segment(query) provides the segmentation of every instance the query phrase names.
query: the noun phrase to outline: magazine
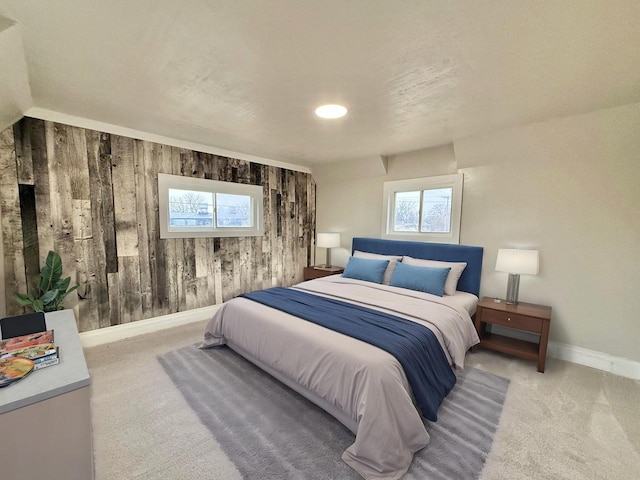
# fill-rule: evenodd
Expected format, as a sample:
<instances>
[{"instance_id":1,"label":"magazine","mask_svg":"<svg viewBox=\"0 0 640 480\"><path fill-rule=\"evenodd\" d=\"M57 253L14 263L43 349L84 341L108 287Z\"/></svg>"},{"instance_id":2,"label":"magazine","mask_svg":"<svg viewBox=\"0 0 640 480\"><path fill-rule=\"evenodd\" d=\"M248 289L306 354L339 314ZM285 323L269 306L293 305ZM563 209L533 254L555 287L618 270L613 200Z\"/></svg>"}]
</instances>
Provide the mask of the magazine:
<instances>
[{"instance_id":1,"label":"magazine","mask_svg":"<svg viewBox=\"0 0 640 480\"><path fill-rule=\"evenodd\" d=\"M0 340L0 355L2 355L12 351L28 347L54 342L54 331L52 330L45 331L12 338L4 340Z\"/></svg>"},{"instance_id":2,"label":"magazine","mask_svg":"<svg viewBox=\"0 0 640 480\"><path fill-rule=\"evenodd\" d=\"M14 357L12 356L0 359L0 387L4 387L17 381L29 374L34 368L34 361L23 357Z\"/></svg>"},{"instance_id":3,"label":"magazine","mask_svg":"<svg viewBox=\"0 0 640 480\"><path fill-rule=\"evenodd\" d=\"M56 345L53 343L45 343L43 344L20 348L15 350L11 350L4 353L0 354L0 357L9 356L19 356L32 359L34 360L43 357L45 357L51 354L56 353Z\"/></svg>"},{"instance_id":4,"label":"magazine","mask_svg":"<svg viewBox=\"0 0 640 480\"><path fill-rule=\"evenodd\" d=\"M49 358L34 362L34 370L40 370L40 369L59 364L60 360L59 356L56 354Z\"/></svg>"},{"instance_id":5,"label":"magazine","mask_svg":"<svg viewBox=\"0 0 640 480\"><path fill-rule=\"evenodd\" d=\"M52 359L60 357L59 356L59 350L57 346L54 350L52 350L49 354L41 356L36 358L32 358L33 361L36 366L40 363L46 362Z\"/></svg>"}]
</instances>

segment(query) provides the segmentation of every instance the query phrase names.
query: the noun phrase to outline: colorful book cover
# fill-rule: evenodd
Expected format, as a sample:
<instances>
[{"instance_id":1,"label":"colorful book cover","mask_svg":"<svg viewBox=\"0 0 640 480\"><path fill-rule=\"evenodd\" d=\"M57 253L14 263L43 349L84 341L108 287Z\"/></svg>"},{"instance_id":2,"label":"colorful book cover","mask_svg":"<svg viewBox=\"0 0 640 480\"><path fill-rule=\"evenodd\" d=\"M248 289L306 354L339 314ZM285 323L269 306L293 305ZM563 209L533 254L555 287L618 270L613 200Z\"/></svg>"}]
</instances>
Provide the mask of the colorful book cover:
<instances>
[{"instance_id":1,"label":"colorful book cover","mask_svg":"<svg viewBox=\"0 0 640 480\"><path fill-rule=\"evenodd\" d=\"M30 373L34 368L34 363L32 360L22 357L12 357L0 358L0 387L4 387L13 383L19 380Z\"/></svg>"},{"instance_id":2,"label":"colorful book cover","mask_svg":"<svg viewBox=\"0 0 640 480\"><path fill-rule=\"evenodd\" d=\"M59 364L60 360L60 359L56 354L56 356L47 360L37 363L34 364L34 370L37 370L51 366Z\"/></svg>"},{"instance_id":3,"label":"colorful book cover","mask_svg":"<svg viewBox=\"0 0 640 480\"><path fill-rule=\"evenodd\" d=\"M0 354L0 356L5 356L10 355L15 356L19 356L32 359L34 360L39 358L44 357L56 352L56 347L54 343L45 343L43 344L20 348L19 349L7 351L6 353Z\"/></svg>"},{"instance_id":4,"label":"colorful book cover","mask_svg":"<svg viewBox=\"0 0 640 480\"><path fill-rule=\"evenodd\" d=\"M37 358L33 359L36 365L50 360L59 357L59 350L57 346L51 353Z\"/></svg>"},{"instance_id":5,"label":"colorful book cover","mask_svg":"<svg viewBox=\"0 0 640 480\"><path fill-rule=\"evenodd\" d=\"M54 330L47 330L47 331L16 337L4 340L0 340L0 354L4 354L10 351L37 345L54 342Z\"/></svg>"}]
</instances>

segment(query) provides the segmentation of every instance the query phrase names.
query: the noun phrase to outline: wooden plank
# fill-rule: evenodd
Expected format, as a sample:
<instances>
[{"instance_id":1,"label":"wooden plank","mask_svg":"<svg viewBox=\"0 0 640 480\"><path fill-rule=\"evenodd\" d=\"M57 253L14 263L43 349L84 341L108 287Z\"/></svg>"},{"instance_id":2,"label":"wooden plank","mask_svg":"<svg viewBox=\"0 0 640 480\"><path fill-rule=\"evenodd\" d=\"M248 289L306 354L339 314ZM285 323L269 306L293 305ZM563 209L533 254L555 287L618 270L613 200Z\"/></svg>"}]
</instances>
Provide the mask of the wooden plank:
<instances>
[{"instance_id":1,"label":"wooden plank","mask_svg":"<svg viewBox=\"0 0 640 480\"><path fill-rule=\"evenodd\" d=\"M180 175L187 176L189 177L194 176L195 167L194 158L194 152L190 150L184 149L180 149Z\"/></svg>"},{"instance_id":2,"label":"wooden plank","mask_svg":"<svg viewBox=\"0 0 640 480\"><path fill-rule=\"evenodd\" d=\"M133 140L129 138L111 135L112 173L116 246L117 257L138 256L138 238L136 204L135 199L135 172L133 154Z\"/></svg>"},{"instance_id":3,"label":"wooden plank","mask_svg":"<svg viewBox=\"0 0 640 480\"><path fill-rule=\"evenodd\" d=\"M251 162L243 160L237 160L236 169L237 167L237 179L236 183L247 184L251 184Z\"/></svg>"},{"instance_id":4,"label":"wooden plank","mask_svg":"<svg viewBox=\"0 0 640 480\"><path fill-rule=\"evenodd\" d=\"M22 225L20 212L19 191L18 189L13 127L9 127L0 133L0 206L2 227L5 279L4 291L6 302L6 311L8 315L23 313L23 310L15 300L13 296L14 292L26 293L27 289L26 284L22 237Z\"/></svg>"},{"instance_id":5,"label":"wooden plank","mask_svg":"<svg viewBox=\"0 0 640 480\"><path fill-rule=\"evenodd\" d=\"M296 268L294 283L302 281L303 268L307 266L306 261L306 246L308 243L307 200L307 181L306 174L300 172L296 172L296 199L297 213L296 217L298 229L296 247L297 251Z\"/></svg>"},{"instance_id":6,"label":"wooden plank","mask_svg":"<svg viewBox=\"0 0 640 480\"><path fill-rule=\"evenodd\" d=\"M79 287L76 292L78 302L76 311L79 330L84 331L93 330L100 327L98 307L100 299L98 291L99 286L96 260L95 256L91 217L91 200L73 200L74 214L74 238L76 265L76 276Z\"/></svg>"},{"instance_id":7,"label":"wooden plank","mask_svg":"<svg viewBox=\"0 0 640 480\"><path fill-rule=\"evenodd\" d=\"M193 160L193 171L190 176L197 178L205 178L206 167L205 164L205 159L206 157L204 153L194 151L192 152Z\"/></svg>"},{"instance_id":8,"label":"wooden plank","mask_svg":"<svg viewBox=\"0 0 640 480\"><path fill-rule=\"evenodd\" d=\"M110 308L108 274L117 272L117 263L113 209L113 196L111 174L110 135L91 130L86 130L87 160L89 175L92 180L90 184L90 203L91 209L93 242L92 247L95 269L95 283L91 292L97 314L98 324L97 328L103 328L111 325L111 312Z\"/></svg>"},{"instance_id":9,"label":"wooden plank","mask_svg":"<svg viewBox=\"0 0 640 480\"><path fill-rule=\"evenodd\" d=\"M219 253L214 253L213 257L214 275L214 286L215 304L220 304L224 302L223 295L223 288L222 284L223 282L222 263ZM215 239L214 244L215 246L215 241L219 241L219 239Z\"/></svg>"},{"instance_id":10,"label":"wooden plank","mask_svg":"<svg viewBox=\"0 0 640 480\"><path fill-rule=\"evenodd\" d=\"M206 238L196 238L195 241L195 278L205 278L209 274L207 240Z\"/></svg>"},{"instance_id":11,"label":"wooden plank","mask_svg":"<svg viewBox=\"0 0 640 480\"><path fill-rule=\"evenodd\" d=\"M110 325L118 325L122 323L122 312L120 292L120 278L118 272L107 273L109 306L110 318Z\"/></svg>"},{"instance_id":12,"label":"wooden plank","mask_svg":"<svg viewBox=\"0 0 640 480\"><path fill-rule=\"evenodd\" d=\"M145 163L153 163L152 152L152 143L140 140L134 140L134 169L135 201L137 220L137 228L138 250L140 274L140 289L142 316L141 318L148 318L153 316L153 305L154 301L151 268L152 262L150 252L151 244L150 239L148 234L149 228L147 217L147 187L146 168Z\"/></svg>"},{"instance_id":13,"label":"wooden plank","mask_svg":"<svg viewBox=\"0 0 640 480\"><path fill-rule=\"evenodd\" d=\"M234 263L232 245L233 242L231 238L220 238L220 248L219 253L221 265L222 285L222 300L226 301L234 297Z\"/></svg>"},{"instance_id":14,"label":"wooden plank","mask_svg":"<svg viewBox=\"0 0 640 480\"><path fill-rule=\"evenodd\" d=\"M85 130L77 127L67 127L67 150L65 158L71 191L73 214L72 222L73 226L75 266L76 281L79 286L73 297L78 299L75 308L79 331L87 331L99 328L100 324L98 317L98 303L95 292L97 287L96 274L97 269L94 248L91 199L91 191L89 179L89 170L88 149Z\"/></svg>"},{"instance_id":15,"label":"wooden plank","mask_svg":"<svg viewBox=\"0 0 640 480\"><path fill-rule=\"evenodd\" d=\"M25 117L14 125L14 135L17 175L17 180L19 184L28 185L33 185L34 181L34 176L31 139L31 118Z\"/></svg>"},{"instance_id":16,"label":"wooden plank","mask_svg":"<svg viewBox=\"0 0 640 480\"><path fill-rule=\"evenodd\" d=\"M262 175L263 165L257 163L251 162L249 166L250 172L250 184L255 185L262 185Z\"/></svg>"},{"instance_id":17,"label":"wooden plank","mask_svg":"<svg viewBox=\"0 0 640 480\"><path fill-rule=\"evenodd\" d=\"M155 246L154 301L155 299L154 310L156 316L171 313L177 311L172 307L177 304L177 292L175 288L175 264L172 264L172 255L175 259L175 245L168 240L160 239L159 222L159 205L157 185L157 173L173 173L172 164L172 146L155 144L154 153L152 165L147 166L149 175L155 177L147 187L147 195L152 195L153 203L147 201L147 208L155 209L154 215L147 211L147 221L154 224L149 229L155 229L155 233L149 233L150 237L154 239Z\"/></svg>"},{"instance_id":18,"label":"wooden plank","mask_svg":"<svg viewBox=\"0 0 640 480\"><path fill-rule=\"evenodd\" d=\"M89 174L87 158L87 149L85 132L82 128L66 126L67 132L67 143L66 145L68 150L65 157L67 168L67 172L70 178L71 194L73 199L77 199L86 200L90 199L90 193Z\"/></svg>"},{"instance_id":19,"label":"wooden plank","mask_svg":"<svg viewBox=\"0 0 640 480\"><path fill-rule=\"evenodd\" d=\"M152 301L152 315L157 316L169 313L166 295L166 271L164 267L164 245L160 239L159 222L159 204L157 182L158 171L161 167L163 159L162 154L162 145L145 142L144 155L144 191L146 214L146 226L148 242L148 260Z\"/></svg>"},{"instance_id":20,"label":"wooden plank","mask_svg":"<svg viewBox=\"0 0 640 480\"><path fill-rule=\"evenodd\" d=\"M210 172L212 180L222 181L221 173L221 164L225 158L215 155L211 155L209 159L208 171Z\"/></svg>"},{"instance_id":21,"label":"wooden plank","mask_svg":"<svg viewBox=\"0 0 640 480\"><path fill-rule=\"evenodd\" d=\"M216 269L214 249L214 238L206 238L205 242L207 265L206 290L206 301L205 305L211 305L216 303L216 278L215 280Z\"/></svg>"},{"instance_id":22,"label":"wooden plank","mask_svg":"<svg viewBox=\"0 0 640 480\"><path fill-rule=\"evenodd\" d=\"M118 279L120 311L120 317L121 323L128 323L142 319L142 305L140 293L139 258L136 254L136 256L118 257Z\"/></svg>"},{"instance_id":23,"label":"wooden plank","mask_svg":"<svg viewBox=\"0 0 640 480\"><path fill-rule=\"evenodd\" d=\"M49 156L50 206L53 229L54 249L60 256L63 264L63 275L70 276L72 285L77 283L75 246L74 241L73 220L74 212L71 188L71 180L67 162L69 149L68 144L70 127L55 122L52 127L53 139L53 151ZM65 308L73 308L77 303L79 297L75 293L66 297L64 304Z\"/></svg>"},{"instance_id":24,"label":"wooden plank","mask_svg":"<svg viewBox=\"0 0 640 480\"><path fill-rule=\"evenodd\" d=\"M37 286L39 281L40 265L40 261L36 210L35 195L35 190L33 185L27 185L19 184L20 209L22 226L23 252L27 288L27 292L35 296L39 296L39 290Z\"/></svg>"},{"instance_id":25,"label":"wooden plank","mask_svg":"<svg viewBox=\"0 0 640 480\"><path fill-rule=\"evenodd\" d=\"M54 234L51 216L49 174L49 153L53 154L55 141L53 130L53 123L34 119L30 119L32 160L34 172L34 189L36 208L36 221L38 229L40 265L44 264L49 251L54 250Z\"/></svg>"},{"instance_id":26,"label":"wooden plank","mask_svg":"<svg viewBox=\"0 0 640 480\"><path fill-rule=\"evenodd\" d=\"M184 248L183 253L183 285L185 292L185 307L187 310L197 308L197 290L196 271L195 248L195 239L191 238L185 238L183 241Z\"/></svg>"},{"instance_id":27,"label":"wooden plank","mask_svg":"<svg viewBox=\"0 0 640 480\"><path fill-rule=\"evenodd\" d=\"M316 264L315 247L316 223L316 185L311 175L309 175L308 182L308 208L309 238L307 260L308 266Z\"/></svg>"}]
</instances>

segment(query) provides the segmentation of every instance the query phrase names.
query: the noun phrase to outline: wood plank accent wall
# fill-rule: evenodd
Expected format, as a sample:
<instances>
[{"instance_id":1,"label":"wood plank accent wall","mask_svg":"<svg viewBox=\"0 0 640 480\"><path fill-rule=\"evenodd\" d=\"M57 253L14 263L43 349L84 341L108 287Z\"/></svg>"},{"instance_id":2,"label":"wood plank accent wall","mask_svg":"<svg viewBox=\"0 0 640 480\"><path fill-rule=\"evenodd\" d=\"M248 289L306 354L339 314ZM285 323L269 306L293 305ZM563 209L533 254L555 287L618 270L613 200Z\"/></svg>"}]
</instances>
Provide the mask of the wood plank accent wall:
<instances>
[{"instance_id":1,"label":"wood plank accent wall","mask_svg":"<svg viewBox=\"0 0 640 480\"><path fill-rule=\"evenodd\" d=\"M75 311L81 332L220 303L244 292L275 286L287 286L302 281L303 267L310 265L315 224L315 184L309 174L26 117L0 134L0 206L3 238L7 315L24 312L12 296L15 291L31 291L48 251L53 249L61 255L65 274L81 286L64 304ZM178 239L159 239L157 180L158 172L264 186L265 235L261 237Z\"/></svg>"}]
</instances>

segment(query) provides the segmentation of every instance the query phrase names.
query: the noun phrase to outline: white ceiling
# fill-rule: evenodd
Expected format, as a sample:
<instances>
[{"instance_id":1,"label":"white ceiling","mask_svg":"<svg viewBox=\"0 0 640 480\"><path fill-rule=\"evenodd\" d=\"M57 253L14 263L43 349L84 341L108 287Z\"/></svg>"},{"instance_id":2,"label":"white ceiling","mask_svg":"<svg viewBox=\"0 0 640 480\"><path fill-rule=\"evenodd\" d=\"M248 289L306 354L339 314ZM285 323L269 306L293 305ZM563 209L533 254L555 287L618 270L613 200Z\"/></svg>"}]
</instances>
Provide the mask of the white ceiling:
<instances>
[{"instance_id":1,"label":"white ceiling","mask_svg":"<svg viewBox=\"0 0 640 480\"><path fill-rule=\"evenodd\" d=\"M448 143L456 139L501 128L640 101L640 2L636 0L350 0L170 0L68 0L62 1L0 0L0 14L17 22L21 28L33 102L36 107L229 150L302 165L400 153ZM326 121L314 117L313 109L321 103L343 103L350 113L341 120Z\"/></svg>"}]
</instances>

